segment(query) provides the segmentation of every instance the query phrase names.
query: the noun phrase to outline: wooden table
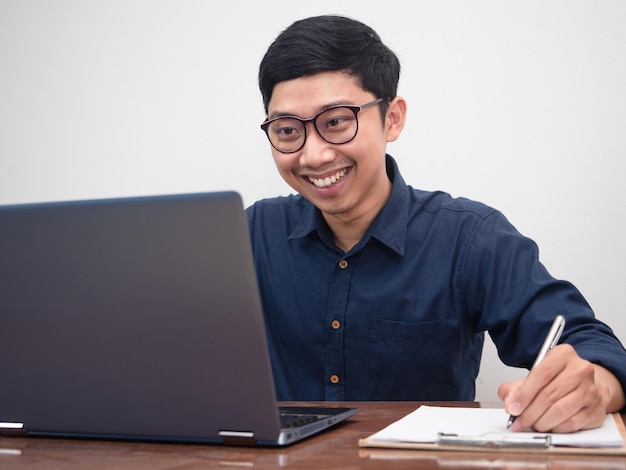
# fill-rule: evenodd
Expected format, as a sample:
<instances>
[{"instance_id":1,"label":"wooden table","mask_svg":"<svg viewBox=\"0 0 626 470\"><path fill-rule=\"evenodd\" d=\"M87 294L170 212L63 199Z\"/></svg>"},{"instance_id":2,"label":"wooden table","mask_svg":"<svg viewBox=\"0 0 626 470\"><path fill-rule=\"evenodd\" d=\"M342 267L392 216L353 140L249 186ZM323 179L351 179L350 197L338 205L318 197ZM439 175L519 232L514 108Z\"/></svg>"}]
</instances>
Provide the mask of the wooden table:
<instances>
[{"instance_id":1,"label":"wooden table","mask_svg":"<svg viewBox=\"0 0 626 470\"><path fill-rule=\"evenodd\" d=\"M99 441L86 440L8 437L0 439L0 469L81 469L186 470L216 468L231 468L273 469L281 467L307 469L379 469L383 468L406 469L474 469L478 468L517 469L626 469L626 457L567 456L547 455L538 457L519 454L501 453L497 454L477 453L400 451L358 448L358 439L369 436L417 408L420 403L412 402L348 402L340 404L359 407L360 412L338 427L286 448L248 448L221 446ZM466 406L500 406L496 404L462 403Z\"/></svg>"}]
</instances>

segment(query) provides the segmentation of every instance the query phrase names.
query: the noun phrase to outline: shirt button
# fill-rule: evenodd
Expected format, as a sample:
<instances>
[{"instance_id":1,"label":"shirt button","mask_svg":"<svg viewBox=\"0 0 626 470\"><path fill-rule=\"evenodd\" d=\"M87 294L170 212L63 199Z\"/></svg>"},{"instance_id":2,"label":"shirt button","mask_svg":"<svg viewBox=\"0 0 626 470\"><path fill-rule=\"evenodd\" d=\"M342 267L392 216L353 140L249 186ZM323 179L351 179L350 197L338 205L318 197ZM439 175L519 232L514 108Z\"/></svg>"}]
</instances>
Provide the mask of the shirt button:
<instances>
[{"instance_id":1,"label":"shirt button","mask_svg":"<svg viewBox=\"0 0 626 470\"><path fill-rule=\"evenodd\" d=\"M341 269L344 269L348 267L348 261L344 259L342 259L338 264Z\"/></svg>"},{"instance_id":2,"label":"shirt button","mask_svg":"<svg viewBox=\"0 0 626 470\"><path fill-rule=\"evenodd\" d=\"M341 324L339 320L333 320L331 323L331 327L336 330L340 328Z\"/></svg>"},{"instance_id":3,"label":"shirt button","mask_svg":"<svg viewBox=\"0 0 626 470\"><path fill-rule=\"evenodd\" d=\"M338 375L334 374L330 376L330 382L334 384L337 384L339 381L340 380Z\"/></svg>"}]
</instances>

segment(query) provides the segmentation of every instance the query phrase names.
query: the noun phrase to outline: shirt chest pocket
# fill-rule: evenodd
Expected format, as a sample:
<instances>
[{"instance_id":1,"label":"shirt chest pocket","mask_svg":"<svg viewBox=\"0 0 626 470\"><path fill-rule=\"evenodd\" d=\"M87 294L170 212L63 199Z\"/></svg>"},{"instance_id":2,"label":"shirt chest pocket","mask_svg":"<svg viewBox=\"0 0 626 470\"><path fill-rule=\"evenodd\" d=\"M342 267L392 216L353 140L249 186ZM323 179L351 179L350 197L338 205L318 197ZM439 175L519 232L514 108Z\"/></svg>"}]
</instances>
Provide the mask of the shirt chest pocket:
<instances>
[{"instance_id":1,"label":"shirt chest pocket","mask_svg":"<svg viewBox=\"0 0 626 470\"><path fill-rule=\"evenodd\" d=\"M446 323L437 321L414 323L407 323L373 318L370 322L369 355L369 378L368 391L369 399L376 400L440 400L450 392L445 394L448 356L447 349L449 332Z\"/></svg>"}]
</instances>

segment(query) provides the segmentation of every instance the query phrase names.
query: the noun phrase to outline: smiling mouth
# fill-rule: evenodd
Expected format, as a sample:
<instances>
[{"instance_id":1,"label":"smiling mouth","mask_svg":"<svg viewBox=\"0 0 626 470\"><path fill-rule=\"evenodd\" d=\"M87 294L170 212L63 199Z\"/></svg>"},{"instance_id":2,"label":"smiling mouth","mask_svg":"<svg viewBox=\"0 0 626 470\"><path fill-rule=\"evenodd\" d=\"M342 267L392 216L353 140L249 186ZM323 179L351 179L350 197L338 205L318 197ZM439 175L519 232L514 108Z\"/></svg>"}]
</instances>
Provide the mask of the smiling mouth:
<instances>
[{"instance_id":1,"label":"smiling mouth","mask_svg":"<svg viewBox=\"0 0 626 470\"><path fill-rule=\"evenodd\" d=\"M347 169L344 168L333 175L324 178L320 178L308 177L308 180L318 188L326 188L336 183L342 179L347 173Z\"/></svg>"}]
</instances>

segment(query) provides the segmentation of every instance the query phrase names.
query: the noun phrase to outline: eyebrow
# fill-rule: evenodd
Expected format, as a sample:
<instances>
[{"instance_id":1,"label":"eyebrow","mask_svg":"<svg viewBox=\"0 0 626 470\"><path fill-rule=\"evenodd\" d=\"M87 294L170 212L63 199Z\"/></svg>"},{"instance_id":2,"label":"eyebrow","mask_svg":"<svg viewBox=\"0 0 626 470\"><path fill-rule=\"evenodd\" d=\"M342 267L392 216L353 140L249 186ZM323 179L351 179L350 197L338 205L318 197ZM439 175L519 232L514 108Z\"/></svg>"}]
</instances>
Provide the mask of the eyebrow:
<instances>
[{"instance_id":1,"label":"eyebrow","mask_svg":"<svg viewBox=\"0 0 626 470\"><path fill-rule=\"evenodd\" d=\"M317 108L312 117L329 108L336 106L356 106L351 102L346 99L328 103L327 103ZM275 111L268 116L268 120L274 119L280 117L294 117L302 119L310 119L308 118L304 118L295 114L287 112Z\"/></svg>"}]
</instances>

